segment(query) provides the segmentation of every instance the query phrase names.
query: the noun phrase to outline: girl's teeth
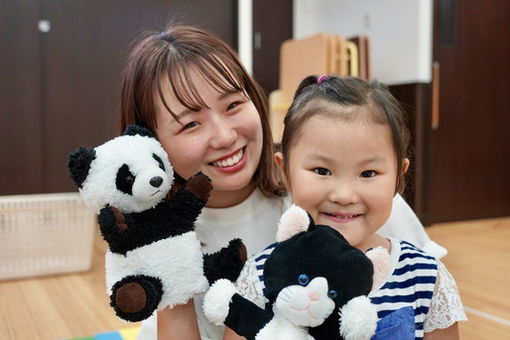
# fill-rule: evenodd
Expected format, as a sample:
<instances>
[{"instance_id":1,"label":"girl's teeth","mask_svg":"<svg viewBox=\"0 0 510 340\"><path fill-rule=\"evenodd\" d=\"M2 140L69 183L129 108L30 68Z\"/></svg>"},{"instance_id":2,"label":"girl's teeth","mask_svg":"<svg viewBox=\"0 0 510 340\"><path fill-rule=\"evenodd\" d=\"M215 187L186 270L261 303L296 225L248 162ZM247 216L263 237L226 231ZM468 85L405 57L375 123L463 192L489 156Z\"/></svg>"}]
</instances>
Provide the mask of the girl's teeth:
<instances>
[{"instance_id":1,"label":"girl's teeth","mask_svg":"<svg viewBox=\"0 0 510 340\"><path fill-rule=\"evenodd\" d=\"M215 166L220 167L228 167L238 163L241 158L242 158L243 154L243 150L241 149L238 153L231 157L221 161L211 163Z\"/></svg>"}]
</instances>

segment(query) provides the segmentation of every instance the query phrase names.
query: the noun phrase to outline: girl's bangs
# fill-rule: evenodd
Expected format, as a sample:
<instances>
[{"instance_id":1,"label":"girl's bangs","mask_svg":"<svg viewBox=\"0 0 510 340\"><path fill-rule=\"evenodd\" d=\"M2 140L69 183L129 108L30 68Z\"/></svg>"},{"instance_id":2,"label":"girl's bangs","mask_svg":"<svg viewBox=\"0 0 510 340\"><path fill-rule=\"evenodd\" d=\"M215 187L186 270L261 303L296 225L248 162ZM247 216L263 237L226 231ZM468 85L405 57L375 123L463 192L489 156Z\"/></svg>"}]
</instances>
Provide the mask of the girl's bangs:
<instances>
[{"instance_id":1,"label":"girl's bangs","mask_svg":"<svg viewBox=\"0 0 510 340\"><path fill-rule=\"evenodd\" d=\"M229 68L215 56L207 55L188 61L184 61L181 59L170 60L161 73L167 72L167 77L174 96L183 106L192 111L199 111L203 109L209 109L209 107L202 97L195 83L192 82L191 73L194 72L199 75L214 89L220 93L230 93L245 92L241 84L242 74L236 67ZM160 80L157 84L159 96L163 104L173 117L178 120L175 112L171 110L165 100Z\"/></svg>"}]
</instances>

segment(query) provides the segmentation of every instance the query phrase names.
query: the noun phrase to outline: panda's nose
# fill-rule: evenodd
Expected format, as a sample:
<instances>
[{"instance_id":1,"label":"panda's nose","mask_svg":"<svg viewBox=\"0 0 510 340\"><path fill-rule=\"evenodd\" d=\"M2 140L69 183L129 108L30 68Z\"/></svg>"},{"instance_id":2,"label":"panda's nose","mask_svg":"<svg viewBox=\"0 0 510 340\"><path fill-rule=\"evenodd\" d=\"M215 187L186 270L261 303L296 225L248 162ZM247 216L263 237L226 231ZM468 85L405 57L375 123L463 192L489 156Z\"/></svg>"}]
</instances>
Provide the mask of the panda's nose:
<instances>
[{"instance_id":1,"label":"panda's nose","mask_svg":"<svg viewBox=\"0 0 510 340\"><path fill-rule=\"evenodd\" d=\"M158 187L162 184L163 180L163 178L159 176L156 176L150 179L150 183L152 186L157 188Z\"/></svg>"}]
</instances>

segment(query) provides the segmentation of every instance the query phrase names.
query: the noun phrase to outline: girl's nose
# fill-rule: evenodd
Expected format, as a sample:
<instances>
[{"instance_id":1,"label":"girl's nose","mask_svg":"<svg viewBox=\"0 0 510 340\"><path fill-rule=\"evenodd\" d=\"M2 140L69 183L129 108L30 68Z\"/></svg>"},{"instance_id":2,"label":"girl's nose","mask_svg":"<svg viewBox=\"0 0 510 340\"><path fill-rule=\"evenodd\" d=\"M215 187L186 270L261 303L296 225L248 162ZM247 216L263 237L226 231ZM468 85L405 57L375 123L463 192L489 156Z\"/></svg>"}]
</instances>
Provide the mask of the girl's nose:
<instances>
[{"instance_id":1,"label":"girl's nose","mask_svg":"<svg viewBox=\"0 0 510 340\"><path fill-rule=\"evenodd\" d=\"M356 203L358 197L355 188L349 183L340 183L330 190L329 199L330 201L335 202L341 205L347 205L351 204Z\"/></svg>"}]
</instances>

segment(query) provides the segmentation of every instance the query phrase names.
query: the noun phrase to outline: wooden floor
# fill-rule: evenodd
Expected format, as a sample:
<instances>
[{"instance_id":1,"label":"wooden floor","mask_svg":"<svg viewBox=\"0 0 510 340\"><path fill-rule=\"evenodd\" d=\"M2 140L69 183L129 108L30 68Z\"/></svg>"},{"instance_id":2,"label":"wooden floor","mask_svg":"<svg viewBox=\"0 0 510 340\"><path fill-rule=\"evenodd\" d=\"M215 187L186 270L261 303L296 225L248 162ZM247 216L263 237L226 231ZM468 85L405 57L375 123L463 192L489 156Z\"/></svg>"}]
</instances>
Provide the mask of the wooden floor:
<instances>
[{"instance_id":1,"label":"wooden floor","mask_svg":"<svg viewBox=\"0 0 510 340\"><path fill-rule=\"evenodd\" d=\"M104 256L106 249L106 245L97 232L93 254L92 269L87 272L73 274L49 276L31 279L16 280L0 282L0 340L14 339L18 340L52 340L68 338L91 336L97 333L113 331L138 325L124 322L117 318L110 306L106 291L104 277Z\"/></svg>"},{"instance_id":2,"label":"wooden floor","mask_svg":"<svg viewBox=\"0 0 510 340\"><path fill-rule=\"evenodd\" d=\"M98 236L95 245L92 271L84 273L0 282L0 340L14 339L29 340L37 339L50 340L66 338L90 336L96 333L111 331L133 326L117 319L108 305L108 301L105 291L103 266L104 262L105 243ZM508 218L452 223L431 226L427 229L432 238L448 249L449 253L443 260L457 281L464 304L468 307L468 322L460 324L461 338L465 340L484 339L510 339L510 227L510 217Z\"/></svg>"},{"instance_id":3,"label":"wooden floor","mask_svg":"<svg viewBox=\"0 0 510 340\"><path fill-rule=\"evenodd\" d=\"M461 339L467 340L482 339L510 339L510 217L506 218L450 223L430 226L427 230L431 238L448 249L448 255L442 259L445 264L456 280L460 291L462 300L466 308L469 321L460 323Z\"/></svg>"}]
</instances>

